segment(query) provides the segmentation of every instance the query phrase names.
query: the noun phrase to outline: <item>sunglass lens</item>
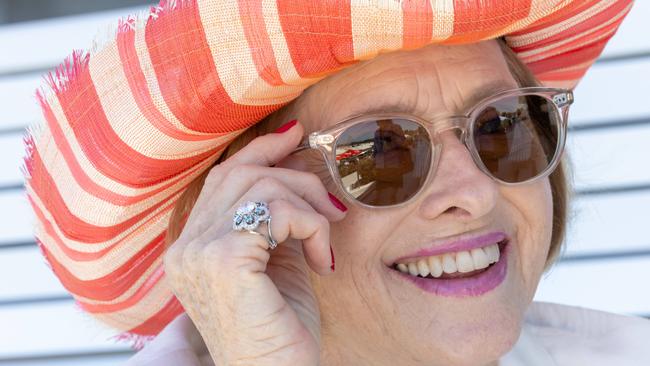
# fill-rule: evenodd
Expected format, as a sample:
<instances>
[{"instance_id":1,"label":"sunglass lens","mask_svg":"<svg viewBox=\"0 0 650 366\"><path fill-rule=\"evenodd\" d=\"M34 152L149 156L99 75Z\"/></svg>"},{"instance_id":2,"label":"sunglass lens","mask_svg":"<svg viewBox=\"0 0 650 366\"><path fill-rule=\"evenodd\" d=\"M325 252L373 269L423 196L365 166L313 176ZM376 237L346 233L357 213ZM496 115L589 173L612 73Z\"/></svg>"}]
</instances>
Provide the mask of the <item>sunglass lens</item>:
<instances>
[{"instance_id":1,"label":"sunglass lens","mask_svg":"<svg viewBox=\"0 0 650 366\"><path fill-rule=\"evenodd\" d=\"M418 123L410 120L390 118L370 120L353 125L340 135L335 146L337 170L345 190L362 203L373 206L388 206L405 202L416 194L423 185L430 167L431 159L431 147L429 135L425 128Z\"/></svg>"},{"instance_id":2,"label":"sunglass lens","mask_svg":"<svg viewBox=\"0 0 650 366\"><path fill-rule=\"evenodd\" d=\"M481 160L487 169L497 178L505 182L512 183L524 182L542 174L552 161L557 151L560 126L560 117L557 109L553 103L543 97L534 95L528 96L508 97L493 103L480 112L474 124L474 142Z\"/></svg>"}]
</instances>

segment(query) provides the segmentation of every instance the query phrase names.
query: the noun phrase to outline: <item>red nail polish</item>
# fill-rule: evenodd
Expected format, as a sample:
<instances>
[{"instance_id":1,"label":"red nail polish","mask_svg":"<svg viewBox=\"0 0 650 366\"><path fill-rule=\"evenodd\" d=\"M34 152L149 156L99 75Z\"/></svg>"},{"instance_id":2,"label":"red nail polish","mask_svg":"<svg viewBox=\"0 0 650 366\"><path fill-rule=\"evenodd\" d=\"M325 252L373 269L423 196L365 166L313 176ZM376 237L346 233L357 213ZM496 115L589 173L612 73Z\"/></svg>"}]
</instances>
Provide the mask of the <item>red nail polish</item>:
<instances>
[{"instance_id":1,"label":"red nail polish","mask_svg":"<svg viewBox=\"0 0 650 366\"><path fill-rule=\"evenodd\" d=\"M332 194L328 192L328 195L331 201L337 208L343 212L347 211L348 208L339 200L333 195Z\"/></svg>"},{"instance_id":2,"label":"red nail polish","mask_svg":"<svg viewBox=\"0 0 650 366\"><path fill-rule=\"evenodd\" d=\"M297 122L297 120L295 119L284 124L275 130L274 133L283 133L292 128Z\"/></svg>"},{"instance_id":3,"label":"red nail polish","mask_svg":"<svg viewBox=\"0 0 650 366\"><path fill-rule=\"evenodd\" d=\"M332 263L331 267L330 267L333 272L335 271L335 262L333 250L330 244L330 249L332 261Z\"/></svg>"}]
</instances>

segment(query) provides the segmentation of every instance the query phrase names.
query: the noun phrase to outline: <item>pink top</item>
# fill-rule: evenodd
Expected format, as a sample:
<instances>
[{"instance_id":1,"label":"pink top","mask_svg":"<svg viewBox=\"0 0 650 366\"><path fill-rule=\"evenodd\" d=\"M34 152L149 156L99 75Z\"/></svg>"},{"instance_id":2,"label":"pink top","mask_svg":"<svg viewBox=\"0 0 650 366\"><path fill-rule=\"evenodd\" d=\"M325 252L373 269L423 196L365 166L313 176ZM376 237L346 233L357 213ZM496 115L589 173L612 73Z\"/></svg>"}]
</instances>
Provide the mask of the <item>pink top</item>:
<instances>
[{"instance_id":1,"label":"pink top","mask_svg":"<svg viewBox=\"0 0 650 366\"><path fill-rule=\"evenodd\" d=\"M578 365L601 366L650 366L650 320L638 317L633 317L573 306L541 302L533 302L527 311L520 337L513 349L500 360L499 366L574 366ZM180 365L197 366L216 365L210 358L198 332L187 315L183 314L179 316L162 331L159 336L128 361L125 366L176 366Z\"/></svg>"}]
</instances>

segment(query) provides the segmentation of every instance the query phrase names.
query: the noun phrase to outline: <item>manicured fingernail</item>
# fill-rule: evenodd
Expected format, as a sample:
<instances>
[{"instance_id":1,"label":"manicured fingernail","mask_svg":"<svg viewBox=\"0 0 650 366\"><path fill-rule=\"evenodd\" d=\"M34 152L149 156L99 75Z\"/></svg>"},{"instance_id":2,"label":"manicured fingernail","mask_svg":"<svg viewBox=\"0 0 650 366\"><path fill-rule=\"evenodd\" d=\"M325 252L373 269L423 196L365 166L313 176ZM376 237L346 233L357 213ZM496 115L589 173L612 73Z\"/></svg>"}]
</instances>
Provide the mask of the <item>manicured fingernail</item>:
<instances>
[{"instance_id":1,"label":"manicured fingernail","mask_svg":"<svg viewBox=\"0 0 650 366\"><path fill-rule=\"evenodd\" d=\"M274 133L283 133L287 131L293 127L297 122L297 120L295 119L284 124L275 130Z\"/></svg>"},{"instance_id":2,"label":"manicured fingernail","mask_svg":"<svg viewBox=\"0 0 650 366\"><path fill-rule=\"evenodd\" d=\"M330 249L332 261L331 269L333 273L335 270L335 260L333 250L330 244Z\"/></svg>"},{"instance_id":3,"label":"manicured fingernail","mask_svg":"<svg viewBox=\"0 0 650 366\"><path fill-rule=\"evenodd\" d=\"M328 192L328 195L331 201L339 210L343 212L347 211L348 208L339 200L332 194Z\"/></svg>"}]
</instances>

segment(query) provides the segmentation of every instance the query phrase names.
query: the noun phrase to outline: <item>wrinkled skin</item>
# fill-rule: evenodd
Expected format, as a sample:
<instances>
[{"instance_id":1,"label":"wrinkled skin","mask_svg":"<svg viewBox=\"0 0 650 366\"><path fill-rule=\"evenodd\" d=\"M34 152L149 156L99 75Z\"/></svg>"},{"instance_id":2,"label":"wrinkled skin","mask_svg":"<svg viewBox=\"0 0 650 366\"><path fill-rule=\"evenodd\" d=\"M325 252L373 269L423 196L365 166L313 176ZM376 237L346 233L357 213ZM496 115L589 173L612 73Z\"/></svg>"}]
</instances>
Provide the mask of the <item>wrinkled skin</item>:
<instances>
[{"instance_id":1,"label":"wrinkled skin","mask_svg":"<svg viewBox=\"0 0 650 366\"><path fill-rule=\"evenodd\" d=\"M512 348L518 337L525 310L531 302L542 273L549 248L552 229L552 194L547 177L523 186L507 187L496 183L477 168L465 147L450 130L442 134L443 148L436 174L421 196L404 207L370 211L343 199L349 210L343 214L330 204L325 191L338 193L318 153L308 152L287 156L303 134L330 126L366 107L392 106L388 110L408 112L429 120L460 114L479 99L502 89L518 87L495 40L477 44L458 46L428 46L418 50L384 54L330 76L306 90L296 101L273 115L270 124L277 126L296 117L301 123L284 133L260 137L222 164L213 169L184 231L165 258L172 286L202 335L214 358L237 364L277 364L368 365L493 365ZM478 297L444 297L427 293L394 275L389 268L397 258L414 253L434 241L447 241L497 230L506 232L510 239L507 276L500 286ZM274 236L286 241L268 256L263 238L248 234L229 232L227 226L239 201L250 199L270 201ZM336 272L329 274L329 242L336 257ZM291 169L305 175L272 174L273 169ZM488 94L474 94L489 85ZM238 174L225 174L238 166ZM249 336L256 341L241 343Z\"/></svg>"}]
</instances>

